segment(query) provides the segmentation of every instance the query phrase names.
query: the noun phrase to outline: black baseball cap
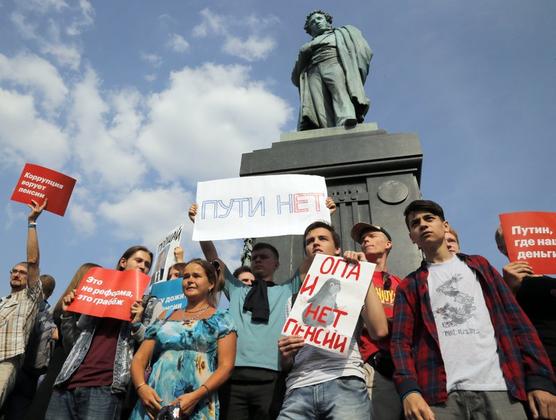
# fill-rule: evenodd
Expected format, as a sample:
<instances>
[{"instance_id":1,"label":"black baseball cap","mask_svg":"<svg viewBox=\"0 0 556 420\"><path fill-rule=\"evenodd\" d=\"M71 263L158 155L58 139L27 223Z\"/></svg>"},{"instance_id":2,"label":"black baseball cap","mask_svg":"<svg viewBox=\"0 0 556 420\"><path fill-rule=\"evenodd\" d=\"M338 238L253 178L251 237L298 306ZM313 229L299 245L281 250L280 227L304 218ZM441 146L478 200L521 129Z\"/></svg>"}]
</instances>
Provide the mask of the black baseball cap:
<instances>
[{"instance_id":1,"label":"black baseball cap","mask_svg":"<svg viewBox=\"0 0 556 420\"><path fill-rule=\"evenodd\" d=\"M389 241L392 241L390 234L382 227L377 225L368 224L368 223L361 222L354 225L351 231L351 236L354 241L360 244L361 242L363 232L364 233L367 231L374 231L381 232L387 237Z\"/></svg>"}]
</instances>

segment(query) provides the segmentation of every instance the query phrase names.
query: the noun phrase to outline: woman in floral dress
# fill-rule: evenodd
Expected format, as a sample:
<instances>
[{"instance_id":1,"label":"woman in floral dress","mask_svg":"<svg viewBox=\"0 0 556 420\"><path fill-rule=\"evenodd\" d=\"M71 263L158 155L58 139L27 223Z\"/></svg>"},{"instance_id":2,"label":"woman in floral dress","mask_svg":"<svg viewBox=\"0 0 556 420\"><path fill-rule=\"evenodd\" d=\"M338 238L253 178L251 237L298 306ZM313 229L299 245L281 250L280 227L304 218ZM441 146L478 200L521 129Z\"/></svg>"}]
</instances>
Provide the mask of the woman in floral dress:
<instances>
[{"instance_id":1,"label":"woman in floral dress","mask_svg":"<svg viewBox=\"0 0 556 420\"><path fill-rule=\"evenodd\" d=\"M236 329L228 312L217 312L215 295L218 289L217 272L211 264L203 260L195 259L186 264L183 280L183 289L188 301L186 308L162 314L161 318L147 328L144 340L134 357L131 366L131 376L139 398L130 418L134 420L154 418L163 406L179 405L181 415L197 420L219 419L219 407L217 390L229 377L234 366L236 347ZM152 369L147 381L145 381L145 369L151 361Z\"/></svg>"}]
</instances>

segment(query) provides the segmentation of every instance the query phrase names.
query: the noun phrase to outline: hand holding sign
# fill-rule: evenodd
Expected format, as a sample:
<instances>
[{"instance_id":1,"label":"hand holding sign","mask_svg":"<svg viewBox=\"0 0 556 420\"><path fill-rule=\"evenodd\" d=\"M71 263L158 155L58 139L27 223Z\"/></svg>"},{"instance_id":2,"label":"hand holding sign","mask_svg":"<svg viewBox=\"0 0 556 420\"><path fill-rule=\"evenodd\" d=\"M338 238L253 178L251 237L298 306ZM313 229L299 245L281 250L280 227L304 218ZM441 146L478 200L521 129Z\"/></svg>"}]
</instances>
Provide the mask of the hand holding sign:
<instances>
[{"instance_id":1,"label":"hand holding sign","mask_svg":"<svg viewBox=\"0 0 556 420\"><path fill-rule=\"evenodd\" d=\"M330 213L326 203L327 191L324 177L305 175L273 175L269 176L243 177L203 182L197 184L197 198L198 208L192 206L189 212L189 218L194 221L193 241L202 241L232 239L250 237L258 237L302 234L307 225L317 220L330 221ZM335 206L332 200L330 205Z\"/></svg>"},{"instance_id":2,"label":"hand holding sign","mask_svg":"<svg viewBox=\"0 0 556 420\"><path fill-rule=\"evenodd\" d=\"M50 169L36 165L27 163L24 167L20 177L14 189L11 200L27 204L34 200L41 202L48 197L49 201L46 210L59 215L64 216L70 197L76 182L75 179Z\"/></svg>"},{"instance_id":3,"label":"hand holding sign","mask_svg":"<svg viewBox=\"0 0 556 420\"><path fill-rule=\"evenodd\" d=\"M85 274L76 291L64 297L64 302L67 306L65 310L89 315L97 317L105 317L131 321L131 305L141 299L149 281L149 276L137 270L118 271L96 267L91 269Z\"/></svg>"},{"instance_id":4,"label":"hand holding sign","mask_svg":"<svg viewBox=\"0 0 556 420\"><path fill-rule=\"evenodd\" d=\"M508 257L512 262L519 261L526 261L535 274L556 274L556 213L546 212L517 212L513 213L500 214L500 219ZM513 268L524 268L522 266Z\"/></svg>"}]
</instances>

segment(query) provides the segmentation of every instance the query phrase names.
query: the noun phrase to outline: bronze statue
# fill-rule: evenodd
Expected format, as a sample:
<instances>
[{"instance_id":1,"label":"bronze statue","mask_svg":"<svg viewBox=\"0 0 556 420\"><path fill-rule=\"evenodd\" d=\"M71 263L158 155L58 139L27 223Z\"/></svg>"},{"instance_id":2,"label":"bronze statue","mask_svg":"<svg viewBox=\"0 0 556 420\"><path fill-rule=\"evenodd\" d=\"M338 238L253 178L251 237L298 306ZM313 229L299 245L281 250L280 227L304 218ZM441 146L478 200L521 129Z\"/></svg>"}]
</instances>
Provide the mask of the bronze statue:
<instances>
[{"instance_id":1,"label":"bronze statue","mask_svg":"<svg viewBox=\"0 0 556 420\"><path fill-rule=\"evenodd\" d=\"M292 74L292 82L299 88L301 104L298 125L298 131L321 128L340 126L350 127L362 122L370 104L363 87L367 76L372 53L371 49L359 30L351 25L332 28L332 16L321 10L315 10L306 17L305 30L313 39L301 47Z\"/></svg>"}]
</instances>

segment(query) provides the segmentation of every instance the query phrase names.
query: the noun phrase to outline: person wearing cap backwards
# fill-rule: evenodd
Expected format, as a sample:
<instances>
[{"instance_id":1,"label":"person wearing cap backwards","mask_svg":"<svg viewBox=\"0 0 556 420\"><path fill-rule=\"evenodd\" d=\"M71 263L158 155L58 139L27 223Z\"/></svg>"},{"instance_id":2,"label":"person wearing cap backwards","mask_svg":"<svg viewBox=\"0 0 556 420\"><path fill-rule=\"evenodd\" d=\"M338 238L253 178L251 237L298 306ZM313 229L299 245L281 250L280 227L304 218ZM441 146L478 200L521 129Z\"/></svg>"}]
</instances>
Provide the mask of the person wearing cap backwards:
<instances>
[{"instance_id":1,"label":"person wearing cap backwards","mask_svg":"<svg viewBox=\"0 0 556 420\"><path fill-rule=\"evenodd\" d=\"M390 334L381 340L373 340L365 329L363 330L359 340L359 348L365 364L368 394L372 402L371 419L400 420L402 413L401 401L392 380L393 366L389 350L390 340ZM351 236L353 240L361 245L362 252L346 251L345 256L358 261L366 261L376 264L373 276L372 283L382 304L386 316L390 325L393 314L393 305L397 287L400 281L398 277L387 272L387 260L392 247L391 235L383 227L366 223L358 223L351 229Z\"/></svg>"}]
</instances>

